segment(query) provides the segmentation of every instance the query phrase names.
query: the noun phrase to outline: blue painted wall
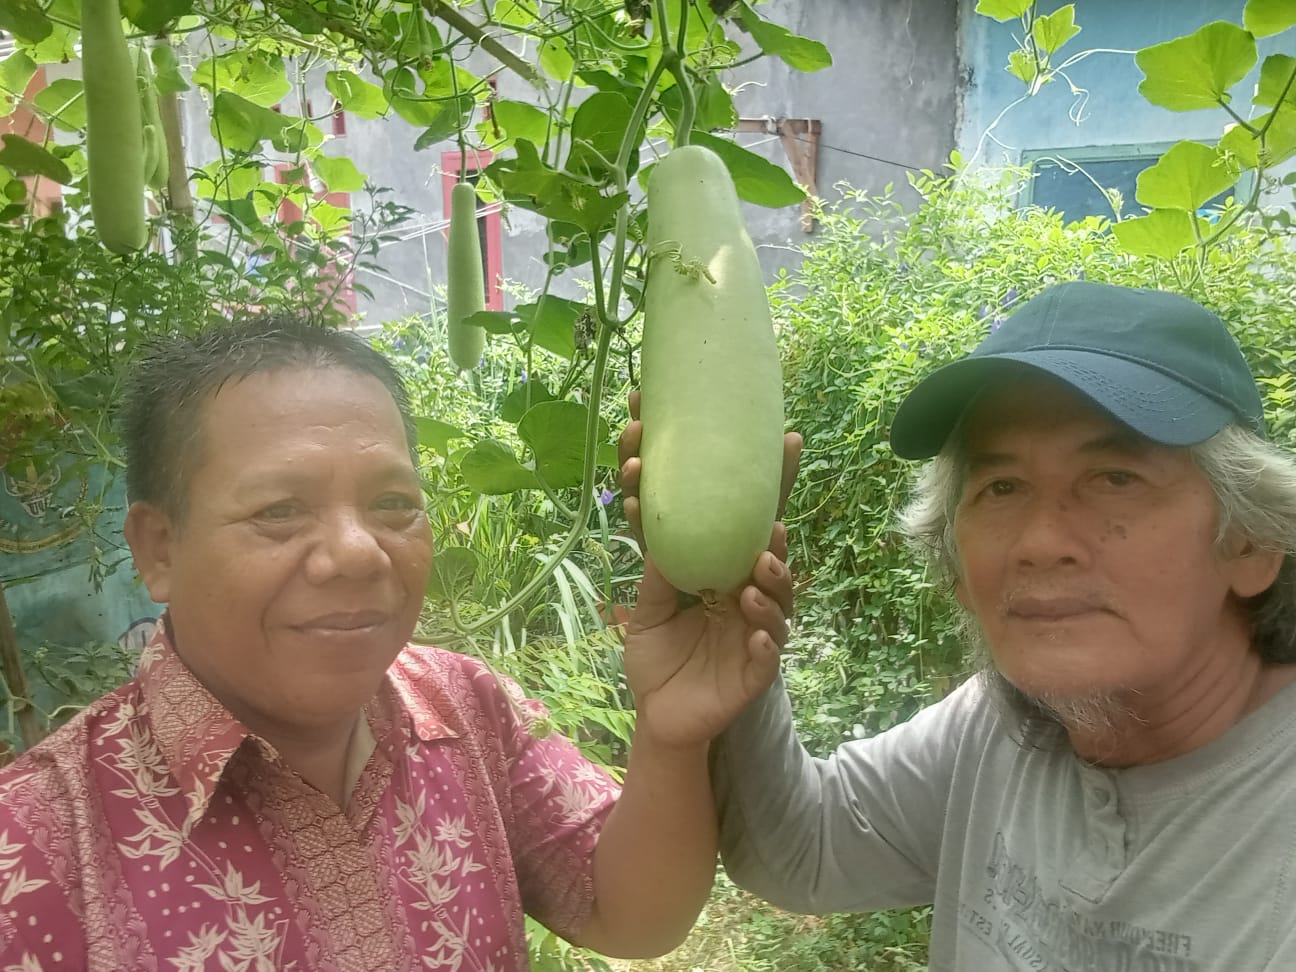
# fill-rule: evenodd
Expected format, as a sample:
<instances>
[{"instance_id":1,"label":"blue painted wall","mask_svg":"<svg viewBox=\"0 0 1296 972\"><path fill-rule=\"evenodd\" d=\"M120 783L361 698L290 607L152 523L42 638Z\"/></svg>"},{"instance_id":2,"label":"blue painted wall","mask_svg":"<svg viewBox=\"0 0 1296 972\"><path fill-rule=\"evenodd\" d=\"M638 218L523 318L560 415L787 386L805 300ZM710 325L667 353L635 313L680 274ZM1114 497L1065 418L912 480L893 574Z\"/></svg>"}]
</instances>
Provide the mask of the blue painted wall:
<instances>
[{"instance_id":1,"label":"blue painted wall","mask_svg":"<svg viewBox=\"0 0 1296 972\"><path fill-rule=\"evenodd\" d=\"M959 43L968 84L956 140L966 158L981 148L980 162L1019 161L1021 151L1171 142L1186 139L1214 142L1230 119L1223 110L1178 113L1148 104L1137 91L1143 75L1134 62L1133 51L1182 36L1218 19L1240 24L1245 0L1076 0L1076 22L1083 30L1062 49L1062 59L1086 49L1114 49L1132 53L1094 53L1067 70L1076 87L1087 91L1087 102L1069 90L1065 81L1055 80L1035 96L1007 110L995 126L996 117L1025 92L1025 85L1006 71L1009 52L1018 46L1012 37L1021 30L1019 22L999 23L975 13L975 0L960 2ZM1295 30L1259 42L1260 60L1276 51L1296 55ZM1259 68L1233 90L1234 105L1246 114ZM1050 12L1063 5L1055 0L1040 3L1041 12ZM1078 110L1079 125L1069 115Z\"/></svg>"}]
</instances>

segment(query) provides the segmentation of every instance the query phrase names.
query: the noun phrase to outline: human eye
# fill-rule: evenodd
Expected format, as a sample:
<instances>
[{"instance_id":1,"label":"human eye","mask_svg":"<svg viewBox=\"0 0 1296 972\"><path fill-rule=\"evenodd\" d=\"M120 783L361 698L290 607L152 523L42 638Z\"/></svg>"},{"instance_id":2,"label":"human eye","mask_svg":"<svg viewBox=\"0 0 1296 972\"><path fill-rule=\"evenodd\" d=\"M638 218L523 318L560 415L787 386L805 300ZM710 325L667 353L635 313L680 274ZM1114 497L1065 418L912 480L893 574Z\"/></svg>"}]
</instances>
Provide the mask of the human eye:
<instances>
[{"instance_id":1,"label":"human eye","mask_svg":"<svg viewBox=\"0 0 1296 972\"><path fill-rule=\"evenodd\" d=\"M1124 489L1137 484L1140 480L1138 474L1127 469L1107 469L1099 472L1096 476L1102 485L1113 489Z\"/></svg>"},{"instance_id":2,"label":"human eye","mask_svg":"<svg viewBox=\"0 0 1296 972\"><path fill-rule=\"evenodd\" d=\"M374 509L382 516L389 520L400 522L408 522L414 519L422 510L420 499L412 494L401 492L391 492L379 496L374 503Z\"/></svg>"},{"instance_id":3,"label":"human eye","mask_svg":"<svg viewBox=\"0 0 1296 972\"><path fill-rule=\"evenodd\" d=\"M301 505L293 501L286 500L275 502L262 507L253 515L253 519L268 524L280 524L290 522L301 513Z\"/></svg>"}]
</instances>

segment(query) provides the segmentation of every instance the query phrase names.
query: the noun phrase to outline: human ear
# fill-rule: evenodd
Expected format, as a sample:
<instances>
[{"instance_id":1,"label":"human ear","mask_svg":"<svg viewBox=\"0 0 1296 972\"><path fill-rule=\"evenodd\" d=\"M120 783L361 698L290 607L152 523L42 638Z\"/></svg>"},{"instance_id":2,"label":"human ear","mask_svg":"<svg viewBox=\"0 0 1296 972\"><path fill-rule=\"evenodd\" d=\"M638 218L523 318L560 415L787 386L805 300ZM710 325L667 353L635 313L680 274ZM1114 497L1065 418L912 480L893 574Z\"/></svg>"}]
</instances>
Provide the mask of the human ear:
<instances>
[{"instance_id":1,"label":"human ear","mask_svg":"<svg viewBox=\"0 0 1296 972\"><path fill-rule=\"evenodd\" d=\"M1231 577L1231 591L1240 598L1245 599L1258 595L1269 589L1275 581L1285 558L1284 552L1261 549L1248 539L1239 536L1233 544L1234 548L1227 561L1227 567Z\"/></svg>"},{"instance_id":2,"label":"human ear","mask_svg":"<svg viewBox=\"0 0 1296 972\"><path fill-rule=\"evenodd\" d=\"M137 571L144 583L152 600L158 603L168 603L170 596L173 545L176 531L170 517L159 508L147 502L137 502L130 505L124 525L124 532L132 554Z\"/></svg>"}]
</instances>

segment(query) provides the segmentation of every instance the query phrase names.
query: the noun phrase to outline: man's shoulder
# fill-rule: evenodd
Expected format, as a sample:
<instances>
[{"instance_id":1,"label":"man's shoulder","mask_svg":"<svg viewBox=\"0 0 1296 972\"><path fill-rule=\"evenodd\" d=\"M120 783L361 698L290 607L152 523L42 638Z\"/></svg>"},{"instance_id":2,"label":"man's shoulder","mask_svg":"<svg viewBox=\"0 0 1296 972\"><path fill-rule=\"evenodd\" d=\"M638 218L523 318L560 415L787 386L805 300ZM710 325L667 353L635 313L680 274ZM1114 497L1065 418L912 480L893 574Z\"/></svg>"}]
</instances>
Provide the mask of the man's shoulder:
<instances>
[{"instance_id":1,"label":"man's shoulder","mask_svg":"<svg viewBox=\"0 0 1296 972\"><path fill-rule=\"evenodd\" d=\"M519 715L525 719L542 717L543 712L539 704L527 699L513 678L498 672L485 660L436 647L411 643L398 656L388 673L400 694L411 709L432 709L449 724L478 723L483 716L495 723Z\"/></svg>"},{"instance_id":2,"label":"man's shoulder","mask_svg":"<svg viewBox=\"0 0 1296 972\"><path fill-rule=\"evenodd\" d=\"M34 813L60 813L88 800L93 777L93 764L104 759L103 746L116 734L127 732L138 715L139 697L135 685L132 681L94 701L64 725L0 770L0 832L8 825L20 825Z\"/></svg>"}]
</instances>

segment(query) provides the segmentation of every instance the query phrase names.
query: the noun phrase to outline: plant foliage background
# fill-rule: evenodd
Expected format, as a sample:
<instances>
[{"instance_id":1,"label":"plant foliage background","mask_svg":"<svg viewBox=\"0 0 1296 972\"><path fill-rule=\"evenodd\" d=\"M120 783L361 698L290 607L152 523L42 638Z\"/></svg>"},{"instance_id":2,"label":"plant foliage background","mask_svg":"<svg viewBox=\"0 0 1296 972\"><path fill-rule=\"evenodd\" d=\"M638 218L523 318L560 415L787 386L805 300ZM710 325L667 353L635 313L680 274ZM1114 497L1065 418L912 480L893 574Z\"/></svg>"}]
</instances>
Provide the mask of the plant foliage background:
<instances>
[{"instance_id":1,"label":"plant foliage background","mask_svg":"<svg viewBox=\"0 0 1296 972\"><path fill-rule=\"evenodd\" d=\"M121 375L140 344L158 332L195 330L244 309L305 313L332 327L345 322L337 296L411 213L331 147L307 95L322 86L345 112L417 128L419 149L446 142L496 153L478 188L484 200L537 213L546 223L549 277L539 293L515 293L512 308L477 318L493 336L479 368L456 376L446 358L443 314L388 322L375 339L411 381L438 554L422 635L487 658L550 704L553 724L614 770L622 764L632 721L614 634L607 629L631 602L641 557L621 515L611 449L636 372L644 269L641 155L649 160L686 139L717 149L747 202L784 207L803 198L784 171L721 137L736 123L728 72L747 56L779 57L791 70L818 70L831 62L825 46L771 23L759 4L668 0L497 0L493 3L377 0L124 0L122 11L147 55L164 126L184 96L207 106L214 157L190 158L174 138L170 180L149 195L151 246L121 258L100 247L86 203L81 81L64 77L29 99L23 93L38 66L76 57L81 0L14 0L0 8L0 26L18 45L0 65L0 115L25 109L51 126L44 140L5 135L0 146L0 464L28 476L56 463L74 478L122 465L112 417ZM1291 4L1249 0L1241 23L1221 22L1138 54L1144 97L1174 112L1224 106L1235 122L1217 145L1181 142L1144 175L1127 219L1075 222L1016 203L1026 171L967 169L956 155L944 171L912 173L918 208L844 187L796 271L769 288L783 352L789 425L807 436L802 474L788 510L799 611L784 668L807 746L818 752L898 723L968 674L946 600L890 528L913 473L885 445L892 410L917 377L970 349L1016 305L1053 281L1079 278L1181 290L1220 311L1234 328L1267 392L1275 439L1296 438L1292 177L1275 175L1296 151L1296 59L1274 54L1258 65L1255 41L1296 27ZM676 955L643 968L724 970L907 970L925 968L926 911L818 918L782 915L722 881L693 939ZM7 698L0 739L20 749L126 674L130 657L113 645L38 645L3 661ZM1030 97L1082 56L1083 1L1042 15L1030 0L979 0L977 12L1012 25L1021 43L1007 66ZM120 537L94 527L110 504L104 489L61 512L92 526L87 586L124 563ZM608 968L534 928L532 957L538 969ZM526 81L528 98L499 99L487 79L501 69ZM1218 211L1202 207L1246 171L1252 191ZM1249 102L1235 96L1239 81L1258 66L1260 83ZM550 293L557 280L576 283L583 300ZM37 201L48 182L62 187L56 208ZM328 191L353 194L349 214L329 201Z\"/></svg>"}]
</instances>

